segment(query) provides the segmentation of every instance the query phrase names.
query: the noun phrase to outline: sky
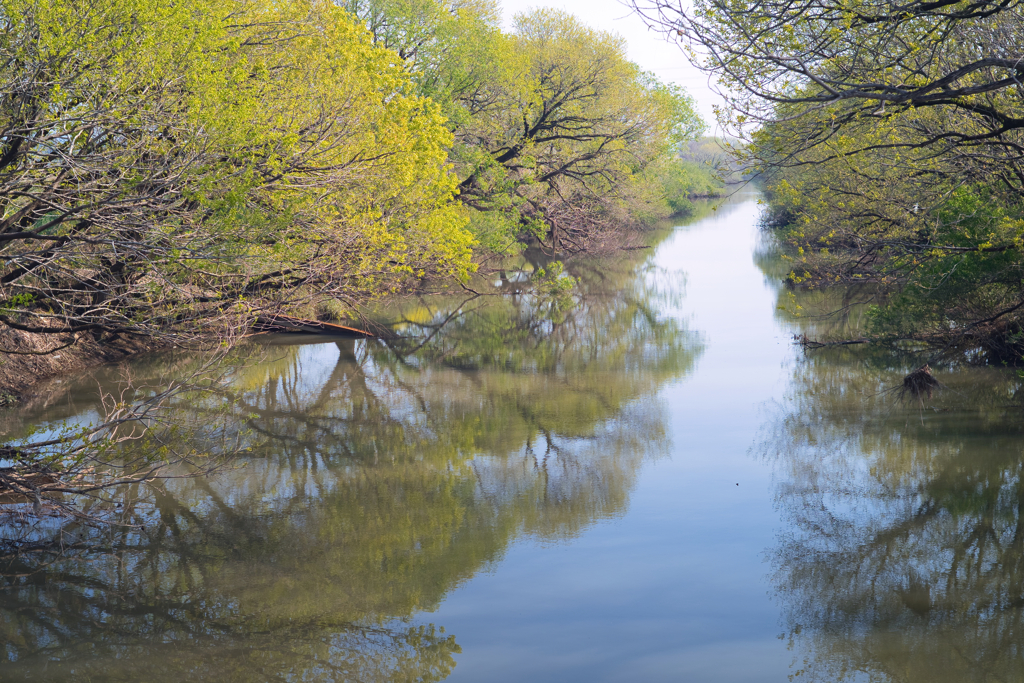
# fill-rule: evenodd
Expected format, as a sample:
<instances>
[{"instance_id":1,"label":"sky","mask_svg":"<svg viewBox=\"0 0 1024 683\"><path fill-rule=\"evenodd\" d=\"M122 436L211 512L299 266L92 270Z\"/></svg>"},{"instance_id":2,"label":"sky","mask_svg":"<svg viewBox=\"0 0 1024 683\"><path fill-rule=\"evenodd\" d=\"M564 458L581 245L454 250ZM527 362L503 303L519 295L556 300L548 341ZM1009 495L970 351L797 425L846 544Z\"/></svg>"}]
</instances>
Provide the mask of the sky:
<instances>
[{"instance_id":1,"label":"sky","mask_svg":"<svg viewBox=\"0 0 1024 683\"><path fill-rule=\"evenodd\" d=\"M691 66L678 46L667 42L661 34L647 28L641 18L618 0L502 0L506 28L510 28L512 17L516 14L533 8L546 7L563 10L576 16L593 28L617 33L626 39L629 59L648 71L655 73L662 81L677 84L685 88L697 101L698 110L709 126L709 135L716 132L715 119L712 108L715 104L721 104L721 99L709 88L707 76Z\"/></svg>"}]
</instances>

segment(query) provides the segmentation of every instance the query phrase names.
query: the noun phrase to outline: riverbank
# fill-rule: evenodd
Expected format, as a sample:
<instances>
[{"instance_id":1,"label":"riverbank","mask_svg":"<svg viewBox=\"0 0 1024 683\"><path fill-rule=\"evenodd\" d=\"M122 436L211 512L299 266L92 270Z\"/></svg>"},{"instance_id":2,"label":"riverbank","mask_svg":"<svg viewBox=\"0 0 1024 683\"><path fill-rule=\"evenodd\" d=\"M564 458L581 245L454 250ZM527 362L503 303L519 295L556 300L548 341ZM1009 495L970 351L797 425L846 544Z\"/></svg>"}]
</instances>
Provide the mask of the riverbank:
<instances>
[{"instance_id":1,"label":"riverbank","mask_svg":"<svg viewBox=\"0 0 1024 683\"><path fill-rule=\"evenodd\" d=\"M80 333L75 337L35 334L0 326L0 407L20 402L26 394L30 394L34 385L64 374L72 373L105 364L120 361L134 355L160 349L168 345L156 337L104 336L98 339L87 333ZM657 216L657 220L631 228L618 230L616 234L590 243L587 250L575 255L589 257L608 256L612 253L644 248L649 236L669 221L669 217ZM712 205L703 200L724 198L727 193L724 187L716 189L694 184L686 198L686 205L672 215L670 220L695 220L710 214ZM338 322L332 318L320 318L328 322Z\"/></svg>"},{"instance_id":2,"label":"riverbank","mask_svg":"<svg viewBox=\"0 0 1024 683\"><path fill-rule=\"evenodd\" d=\"M57 376L77 372L87 368L121 360L133 355L162 348L163 344L151 338L133 337L119 337L102 341L86 333L81 333L71 338L29 333L8 328L0 327L0 407L21 401L34 385Z\"/></svg>"}]
</instances>

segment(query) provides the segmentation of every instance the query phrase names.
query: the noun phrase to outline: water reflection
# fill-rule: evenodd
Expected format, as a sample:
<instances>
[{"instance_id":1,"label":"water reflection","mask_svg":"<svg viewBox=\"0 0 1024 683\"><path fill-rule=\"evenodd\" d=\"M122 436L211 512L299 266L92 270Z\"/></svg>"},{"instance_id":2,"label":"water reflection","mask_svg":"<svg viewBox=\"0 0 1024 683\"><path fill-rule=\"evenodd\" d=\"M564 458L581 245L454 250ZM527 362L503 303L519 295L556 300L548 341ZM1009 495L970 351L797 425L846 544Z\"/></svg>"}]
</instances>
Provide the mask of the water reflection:
<instances>
[{"instance_id":1,"label":"water reflection","mask_svg":"<svg viewBox=\"0 0 1024 683\"><path fill-rule=\"evenodd\" d=\"M1015 373L991 369L974 369L940 375L948 387L930 402L899 405L887 388L898 385L911 365L884 364L877 353L847 349L820 351L795 364L790 391L767 430L762 452L777 463L777 500L787 528L769 555L800 680L1002 681L1021 680L1024 589L1024 427L1017 399L1021 384Z\"/></svg>"},{"instance_id":2,"label":"water reflection","mask_svg":"<svg viewBox=\"0 0 1024 683\"><path fill-rule=\"evenodd\" d=\"M654 395L659 386L688 372L701 348L690 334L659 312L659 302L672 283L649 284L634 262L575 265L583 285L571 305L559 308L543 296L481 297L470 308L463 300L422 299L397 312L410 334L417 325L430 336L426 344L347 342L298 345L282 339L266 347L264 361L239 367L221 392L235 407L238 426L256 447L238 466L211 479L181 479L124 491L123 515L145 528L63 526L61 552L47 547L2 557L0 595L0 671L4 680L288 680L437 681L449 675L459 651L456 636L422 619L453 588L501 557L508 545L525 534L554 540L572 537L591 523L623 513L642 462L662 455L667 447L663 412ZM104 369L70 384L62 398L22 410L23 425L88 414L94 385L115 382L117 373ZM182 358L141 360L134 368L137 378ZM178 405L201 424L215 403Z\"/></svg>"}]
</instances>

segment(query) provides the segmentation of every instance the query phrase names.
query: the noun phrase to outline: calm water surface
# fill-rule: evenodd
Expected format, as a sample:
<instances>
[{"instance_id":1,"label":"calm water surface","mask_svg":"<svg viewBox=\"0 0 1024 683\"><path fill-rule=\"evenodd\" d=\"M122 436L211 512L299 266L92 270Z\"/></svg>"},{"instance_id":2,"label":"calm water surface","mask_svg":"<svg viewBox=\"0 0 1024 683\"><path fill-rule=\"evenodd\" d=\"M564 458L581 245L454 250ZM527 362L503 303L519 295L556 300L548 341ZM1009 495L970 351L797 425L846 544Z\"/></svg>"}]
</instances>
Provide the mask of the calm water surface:
<instances>
[{"instance_id":1,"label":"calm water surface","mask_svg":"<svg viewBox=\"0 0 1024 683\"><path fill-rule=\"evenodd\" d=\"M757 195L747 192L702 213L688 224L651 236L656 247L616 259L569 264L580 285L573 300L516 293L515 273L493 283L508 295L413 299L388 316L408 338L391 344L270 339L261 356L225 377L222 395L236 400L238 430L255 450L213 479L170 480L151 491L130 491L129 511L145 530L65 528L68 550L0 558L0 680L73 681L1017 681L1024 680L1024 527L1024 435L1018 377L1012 370L936 371L948 388L929 401L897 404L892 391L915 361L889 353L849 347L806 355L790 342L795 331L819 336L859 322L857 315L823 319L813 314L858 301L862 293L790 295L778 285L781 263L757 229ZM11 437L97 416L96 387L116 387L125 369L107 368L50 385L19 412L0 412L0 428ZM136 379L186 367L190 359L166 356L133 362ZM179 405L197 425L216 418L216 404Z\"/></svg>"}]
</instances>

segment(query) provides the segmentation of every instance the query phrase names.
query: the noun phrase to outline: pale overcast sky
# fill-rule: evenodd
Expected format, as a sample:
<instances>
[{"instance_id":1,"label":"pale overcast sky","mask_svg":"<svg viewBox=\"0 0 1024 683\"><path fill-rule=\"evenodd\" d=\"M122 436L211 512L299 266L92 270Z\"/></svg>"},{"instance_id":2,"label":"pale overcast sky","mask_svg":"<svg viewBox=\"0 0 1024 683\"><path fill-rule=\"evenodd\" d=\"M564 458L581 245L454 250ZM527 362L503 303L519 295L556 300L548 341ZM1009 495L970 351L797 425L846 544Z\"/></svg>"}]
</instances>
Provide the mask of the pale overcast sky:
<instances>
[{"instance_id":1,"label":"pale overcast sky","mask_svg":"<svg viewBox=\"0 0 1024 683\"><path fill-rule=\"evenodd\" d=\"M629 9L616 0L502 0L506 27L510 26L512 15L536 7L549 7L563 10L575 15L588 25L594 28L618 33L627 41L629 58L646 70L653 72L663 81L681 85L696 99L699 111L709 125L709 133L714 134L716 126L712 106L722 101L708 86L708 77L690 65L678 46L669 43L659 34L646 28L642 20Z\"/></svg>"}]
</instances>

